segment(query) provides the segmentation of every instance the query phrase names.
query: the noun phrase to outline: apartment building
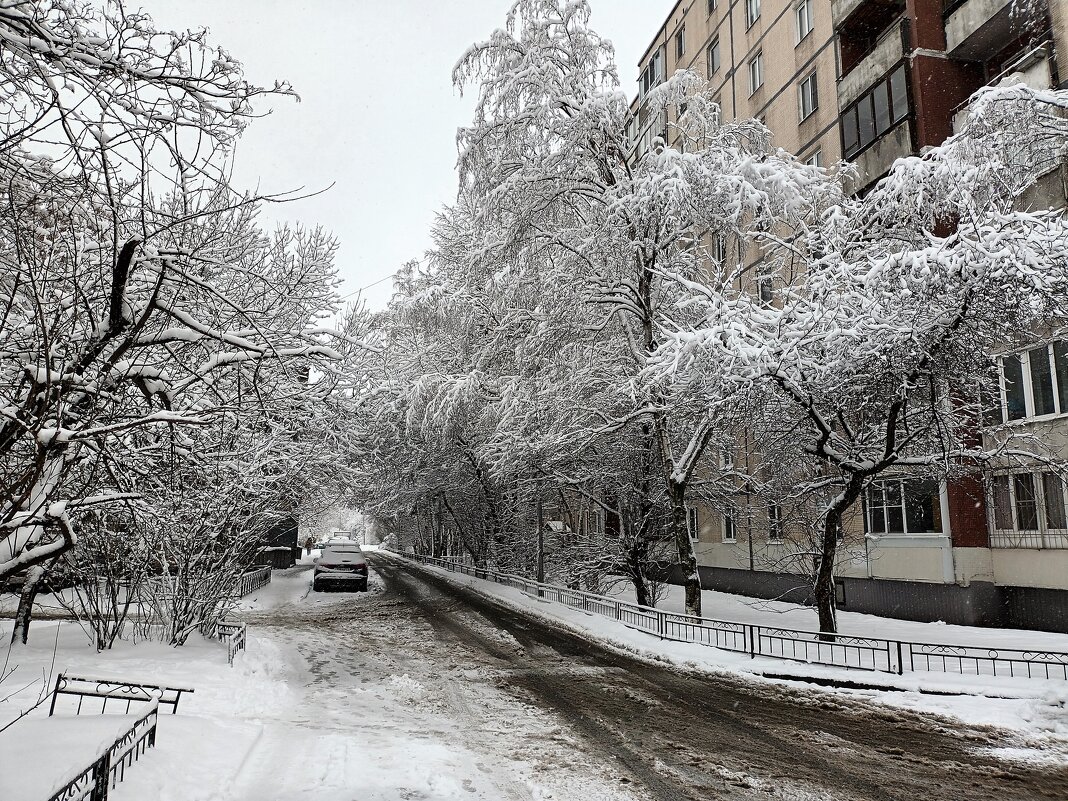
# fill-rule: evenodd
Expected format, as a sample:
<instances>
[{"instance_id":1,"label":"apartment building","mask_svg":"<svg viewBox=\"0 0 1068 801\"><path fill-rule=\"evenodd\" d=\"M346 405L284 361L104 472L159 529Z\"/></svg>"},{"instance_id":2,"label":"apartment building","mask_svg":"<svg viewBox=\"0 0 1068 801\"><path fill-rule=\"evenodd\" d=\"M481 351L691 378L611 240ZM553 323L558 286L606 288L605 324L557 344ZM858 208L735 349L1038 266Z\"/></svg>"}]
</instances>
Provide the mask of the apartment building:
<instances>
[{"instance_id":1,"label":"apartment building","mask_svg":"<svg viewBox=\"0 0 1068 801\"><path fill-rule=\"evenodd\" d=\"M647 92L680 69L691 69L707 79L725 120L760 118L774 132L773 143L821 166L839 161L841 150L835 94L836 65L830 6L823 0L679 0L642 58L638 94L634 102L635 120L632 135L634 157L642 155L657 135L674 144L669 118L653 113L645 103Z\"/></svg>"},{"instance_id":2,"label":"apartment building","mask_svg":"<svg viewBox=\"0 0 1068 801\"><path fill-rule=\"evenodd\" d=\"M632 131L633 157L640 157L657 135L672 143L671 120L652 113L644 102L649 91L677 69L693 69L706 78L727 119L760 118L771 128L774 144L827 167L843 158L857 165L856 192L863 192L890 170L894 160L942 143L962 121L966 101L977 88L1007 79L1043 88L1066 86L1068 44L1068 0L732 0L679 0L643 56ZM1068 497L1059 478L1044 470L1013 467L988 478L945 482L898 477L875 483L844 534L838 571L838 599L840 608L913 619L1068 630ZM802 568L792 568L782 520L739 499L735 515L726 516L698 503L689 512L705 586L761 597L804 598L808 591ZM1001 358L1003 417L1034 434L1068 460L1068 385L1068 341L1051 336L1049 342ZM1038 207L1065 206L1068 173L1062 168L1048 175L1027 201Z\"/></svg>"}]
</instances>

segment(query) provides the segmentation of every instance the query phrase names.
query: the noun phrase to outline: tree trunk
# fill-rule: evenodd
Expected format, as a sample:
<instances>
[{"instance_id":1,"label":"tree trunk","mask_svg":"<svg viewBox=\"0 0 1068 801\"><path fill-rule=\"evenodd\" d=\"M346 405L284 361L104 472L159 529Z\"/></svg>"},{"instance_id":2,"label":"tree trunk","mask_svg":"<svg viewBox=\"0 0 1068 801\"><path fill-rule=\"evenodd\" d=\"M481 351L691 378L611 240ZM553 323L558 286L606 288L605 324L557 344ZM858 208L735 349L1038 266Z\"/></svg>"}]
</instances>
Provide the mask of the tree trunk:
<instances>
[{"instance_id":1,"label":"tree trunk","mask_svg":"<svg viewBox=\"0 0 1068 801\"><path fill-rule=\"evenodd\" d=\"M642 532L638 532L634 537L630 546L627 550L626 559L627 570L635 589L636 603L641 606L650 606L650 599L648 586L645 576L645 567L647 560L648 542Z\"/></svg>"},{"instance_id":2,"label":"tree trunk","mask_svg":"<svg viewBox=\"0 0 1068 801\"><path fill-rule=\"evenodd\" d=\"M12 643L16 642L27 643L28 639L28 633L32 617L33 604L46 572L46 567L39 565L30 568L27 577L20 594L20 598L15 617L15 622L11 639Z\"/></svg>"},{"instance_id":3,"label":"tree trunk","mask_svg":"<svg viewBox=\"0 0 1068 801\"><path fill-rule=\"evenodd\" d=\"M863 491L863 477L853 474L842 491L829 506L823 522L821 553L814 580L813 593L817 608L821 640L834 641L837 629L834 577L834 566L838 543L838 534L842 527L842 516L845 510L851 507L860 497Z\"/></svg>"},{"instance_id":4,"label":"tree trunk","mask_svg":"<svg viewBox=\"0 0 1068 801\"><path fill-rule=\"evenodd\" d=\"M702 601L700 576L696 556L688 529L685 496L686 484L669 479L668 492L671 507L670 524L671 533L676 544L680 563L685 571L685 610L687 615L702 616Z\"/></svg>"}]
</instances>

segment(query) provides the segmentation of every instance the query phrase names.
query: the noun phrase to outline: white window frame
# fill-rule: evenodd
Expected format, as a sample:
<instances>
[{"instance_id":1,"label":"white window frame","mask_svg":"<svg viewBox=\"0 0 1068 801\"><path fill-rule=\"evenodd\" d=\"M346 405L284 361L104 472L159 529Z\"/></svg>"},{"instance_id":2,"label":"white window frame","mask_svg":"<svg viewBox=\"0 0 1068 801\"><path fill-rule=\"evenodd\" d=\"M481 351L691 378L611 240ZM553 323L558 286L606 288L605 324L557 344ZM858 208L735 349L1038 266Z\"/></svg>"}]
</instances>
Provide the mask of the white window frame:
<instances>
[{"instance_id":1,"label":"white window frame","mask_svg":"<svg viewBox=\"0 0 1068 801\"><path fill-rule=\"evenodd\" d=\"M945 531L946 521L944 517L944 509L941 508L943 488L942 482L938 481L939 518L942 528L936 531L922 531L912 532L908 530L908 512L905 501L905 483L911 480L933 480L925 477L911 477L906 475L878 479L872 482L865 490L864 515L865 533L870 536L877 537L889 536L922 537L937 536ZM872 524L874 511L872 503L872 491L878 485L885 498L886 484L897 483L898 501L901 515L902 531L890 530L888 515L884 517L883 531L876 531ZM884 502L878 509L883 510L891 508Z\"/></svg>"},{"instance_id":2,"label":"white window frame","mask_svg":"<svg viewBox=\"0 0 1068 801\"><path fill-rule=\"evenodd\" d=\"M770 504L768 507L768 541L771 543L782 543L785 539L785 534L781 507L777 504Z\"/></svg>"},{"instance_id":3,"label":"white window frame","mask_svg":"<svg viewBox=\"0 0 1068 801\"><path fill-rule=\"evenodd\" d=\"M709 79L718 72L721 66L721 62L720 41L719 36L716 36L709 45L706 51L706 67ZM715 58L715 63L713 66L713 55Z\"/></svg>"},{"instance_id":4,"label":"white window frame","mask_svg":"<svg viewBox=\"0 0 1068 801\"><path fill-rule=\"evenodd\" d=\"M689 506L687 509L687 526L690 538L695 541L700 540L700 517L699 512L696 506Z\"/></svg>"},{"instance_id":5,"label":"white window frame","mask_svg":"<svg viewBox=\"0 0 1068 801\"><path fill-rule=\"evenodd\" d=\"M804 121L813 115L819 108L819 98L817 76L815 69L798 84L798 98L799 120Z\"/></svg>"},{"instance_id":6,"label":"white window frame","mask_svg":"<svg viewBox=\"0 0 1068 801\"><path fill-rule=\"evenodd\" d=\"M760 17L761 9L761 0L745 0L745 15L746 29L750 29Z\"/></svg>"},{"instance_id":7,"label":"white window frame","mask_svg":"<svg viewBox=\"0 0 1068 801\"><path fill-rule=\"evenodd\" d=\"M823 168L822 148L818 148L814 151L805 159L804 163L809 166L818 167Z\"/></svg>"},{"instance_id":8,"label":"white window frame","mask_svg":"<svg viewBox=\"0 0 1068 801\"><path fill-rule=\"evenodd\" d=\"M674 39L675 47L675 53L676 61L681 61L684 57L686 52L685 29L685 24L682 24L675 33Z\"/></svg>"},{"instance_id":9,"label":"white window frame","mask_svg":"<svg viewBox=\"0 0 1068 801\"><path fill-rule=\"evenodd\" d=\"M987 484L988 525L990 533L990 547L1000 549L1068 549L1068 528L1050 528L1044 474L1054 471L1037 469L1033 470L1017 470L999 473L991 477ZM1016 496L1016 477L1024 474L1031 474L1035 496L1037 529L1021 529ZM1007 479L1009 513L1012 524L1012 529L998 528L996 482L1001 479ZM1061 478L1060 485L1062 507L1068 516L1068 483Z\"/></svg>"},{"instance_id":10,"label":"white window frame","mask_svg":"<svg viewBox=\"0 0 1068 801\"><path fill-rule=\"evenodd\" d=\"M730 514L724 513L721 515L722 523L722 542L727 543L737 543L737 529L736 524L733 518Z\"/></svg>"},{"instance_id":11,"label":"white window frame","mask_svg":"<svg viewBox=\"0 0 1068 801\"><path fill-rule=\"evenodd\" d=\"M800 0L795 7L795 16L797 39L799 45L807 36L811 34L815 26L813 0Z\"/></svg>"},{"instance_id":12,"label":"white window frame","mask_svg":"<svg viewBox=\"0 0 1068 801\"><path fill-rule=\"evenodd\" d=\"M997 360L1001 419L1005 424L1018 423L1033 420L1051 419L1068 413L1068 408L1062 407L1060 395L1060 383L1057 376L1055 348L1059 343L1064 343L1068 350L1068 340L1053 340L1025 350L1001 355ZM1036 411L1031 365L1035 351L1045 349L1050 369L1050 382L1054 405L1054 411L1038 415ZM1021 364L1021 378L1025 408L1023 417L1009 420L1007 383L1005 371L1005 358L1019 357Z\"/></svg>"},{"instance_id":13,"label":"white window frame","mask_svg":"<svg viewBox=\"0 0 1068 801\"><path fill-rule=\"evenodd\" d=\"M762 51L758 51L756 55L749 61L748 67L750 86L750 96L762 87L764 82L763 57Z\"/></svg>"}]
</instances>

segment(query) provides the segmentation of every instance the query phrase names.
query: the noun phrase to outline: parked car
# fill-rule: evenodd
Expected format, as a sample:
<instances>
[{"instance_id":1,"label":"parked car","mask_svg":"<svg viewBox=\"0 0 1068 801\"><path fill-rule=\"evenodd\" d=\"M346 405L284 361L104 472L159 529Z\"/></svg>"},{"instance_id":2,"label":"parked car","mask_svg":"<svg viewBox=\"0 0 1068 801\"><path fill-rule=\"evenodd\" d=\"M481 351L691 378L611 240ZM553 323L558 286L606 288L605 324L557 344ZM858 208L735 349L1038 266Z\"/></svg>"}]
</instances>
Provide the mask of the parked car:
<instances>
[{"instance_id":1,"label":"parked car","mask_svg":"<svg viewBox=\"0 0 1068 801\"><path fill-rule=\"evenodd\" d=\"M366 558L358 544L346 541L334 541L325 546L321 556L316 559L312 585L314 592L330 588L334 588L367 591L368 567Z\"/></svg>"}]
</instances>

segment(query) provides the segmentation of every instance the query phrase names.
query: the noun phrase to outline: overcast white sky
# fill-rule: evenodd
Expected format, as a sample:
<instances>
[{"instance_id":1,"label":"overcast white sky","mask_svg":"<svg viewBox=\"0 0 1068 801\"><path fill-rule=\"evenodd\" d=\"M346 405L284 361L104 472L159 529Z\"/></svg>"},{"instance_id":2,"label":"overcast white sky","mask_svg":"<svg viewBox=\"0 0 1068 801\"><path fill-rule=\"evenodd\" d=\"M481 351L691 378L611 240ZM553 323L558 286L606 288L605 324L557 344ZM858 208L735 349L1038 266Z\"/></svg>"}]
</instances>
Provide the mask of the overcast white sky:
<instances>
[{"instance_id":1,"label":"overcast white sky","mask_svg":"<svg viewBox=\"0 0 1068 801\"><path fill-rule=\"evenodd\" d=\"M214 41L243 63L249 80L270 86L276 78L291 81L303 102L276 102L271 115L252 124L237 153L236 180L240 185L271 193L297 189L316 190L335 184L325 195L269 209L270 218L321 224L335 233L342 243L337 262L348 292L382 281L363 293L372 308L384 307L391 293L391 282L385 279L407 260L421 257L429 245L428 233L435 211L455 195L455 128L470 121L472 100L458 95L451 86L451 69L465 48L503 24L510 0L140 0L162 28L209 27ZM637 75L637 62L673 5L675 0L593 0L593 27L615 44L621 77L630 93Z\"/></svg>"}]
</instances>

